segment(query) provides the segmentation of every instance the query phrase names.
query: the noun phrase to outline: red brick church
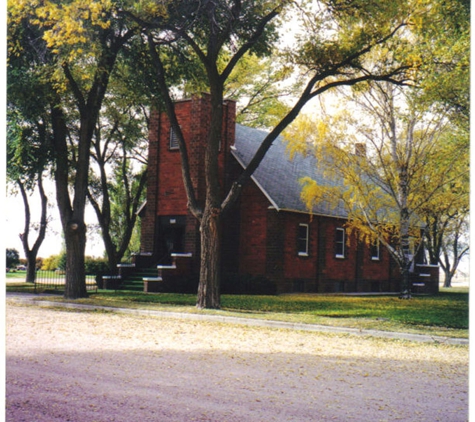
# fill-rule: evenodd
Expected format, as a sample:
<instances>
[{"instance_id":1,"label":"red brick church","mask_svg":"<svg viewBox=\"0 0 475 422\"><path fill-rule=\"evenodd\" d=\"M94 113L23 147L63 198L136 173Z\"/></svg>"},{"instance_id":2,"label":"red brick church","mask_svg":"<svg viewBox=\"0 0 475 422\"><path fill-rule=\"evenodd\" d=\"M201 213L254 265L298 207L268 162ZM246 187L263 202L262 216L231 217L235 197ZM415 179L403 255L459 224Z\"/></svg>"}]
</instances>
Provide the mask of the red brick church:
<instances>
[{"instance_id":1,"label":"red brick church","mask_svg":"<svg viewBox=\"0 0 475 422\"><path fill-rule=\"evenodd\" d=\"M245 278L251 282L265 282L273 286L276 293L304 292L400 292L400 275L397 267L385 248L376 246L371 247L348 238L345 229L346 215L343 209L331 209L323 204L309 213L300 198L301 186L298 180L307 175L317 181L322 179L315 157L297 155L290 160L283 139L278 137L243 191L233 211L227 215L223 230L223 284ZM149 137L148 184L146 201L141 211L141 252L136 258L136 265L158 266L160 276L180 284L184 278L196 281L199 268L200 241L198 221L187 211L187 201L182 179L180 153L165 112L154 112L151 118ZM225 101L220 157L220 180L224 191L248 163L266 135L265 131L243 126L235 122L236 105L234 101ZM199 198L204 193L203 159L211 109L208 95L176 102L176 111L187 145L193 182ZM438 268L425 265L415 265L414 278L416 290L435 292L438 288Z\"/></svg>"}]
</instances>

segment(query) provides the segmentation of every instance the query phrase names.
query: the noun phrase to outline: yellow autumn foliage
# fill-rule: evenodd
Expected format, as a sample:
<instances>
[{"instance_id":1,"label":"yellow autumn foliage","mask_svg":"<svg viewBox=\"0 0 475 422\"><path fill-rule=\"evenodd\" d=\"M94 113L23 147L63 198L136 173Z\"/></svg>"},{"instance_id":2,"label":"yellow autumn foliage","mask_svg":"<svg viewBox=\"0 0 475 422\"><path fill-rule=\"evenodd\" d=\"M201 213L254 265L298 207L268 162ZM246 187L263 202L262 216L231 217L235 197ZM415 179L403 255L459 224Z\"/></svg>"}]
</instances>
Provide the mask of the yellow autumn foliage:
<instances>
[{"instance_id":1,"label":"yellow autumn foliage","mask_svg":"<svg viewBox=\"0 0 475 422\"><path fill-rule=\"evenodd\" d=\"M46 29L44 33L44 38L48 46L58 52L63 45L76 46L87 43L90 39L87 35L86 23L92 27L98 27L106 30L110 25L109 15L112 7L112 2L109 0L89 1L85 0L77 0L71 3L59 5L52 2L46 2L40 7L36 8L36 18L32 22ZM74 52L78 54L78 46Z\"/></svg>"},{"instance_id":2,"label":"yellow autumn foliage","mask_svg":"<svg viewBox=\"0 0 475 422\"><path fill-rule=\"evenodd\" d=\"M465 200L459 195L466 185L463 176L467 154L462 137L455 136L454 129L444 117L413 106L408 99L389 86L381 86L379 91L374 88L363 87L356 92L356 98L365 97L367 102L359 101L360 110L351 112L345 107L342 113L335 113L333 117L299 118L285 133L290 156L303 150L308 154L314 154L317 160L318 172L324 176L318 181L306 176L301 180L302 186L301 198L310 211L316 206L325 202L331 207L344 206L348 215L347 230L369 245L378 240L390 249L392 244L400 244L402 237L407 237L416 245L422 236L423 217L426 209L432 209L452 203L461 203Z\"/></svg>"},{"instance_id":3,"label":"yellow autumn foliage","mask_svg":"<svg viewBox=\"0 0 475 422\"><path fill-rule=\"evenodd\" d=\"M44 69L43 76L48 78L58 92L65 92L68 87L63 67L65 64L82 90L88 90L94 79L99 59L103 54L106 38L114 35L111 30L114 21L114 28L123 26L124 30L130 30L127 26L130 22L125 22L119 7L129 7L131 11L138 5L131 1L119 2L112 0L73 0L66 2L61 2L50 0L8 0L7 6L8 26L8 55L19 57L24 53L21 39L24 26L34 28L42 37L48 50L54 59L48 61L49 70ZM139 2L141 9L151 13L165 13L166 2L159 2L149 0Z\"/></svg>"},{"instance_id":4,"label":"yellow autumn foliage","mask_svg":"<svg viewBox=\"0 0 475 422\"><path fill-rule=\"evenodd\" d=\"M107 31L111 26L113 21L119 18L120 8L127 8L135 13L145 15L149 18L166 14L166 1L143 0L136 2L123 2L119 3L113 0L74 0L66 2L60 2L49 0L8 0L7 5L8 26L12 28L24 21L36 26L43 31L43 38L47 46L53 54L60 55L62 60L72 62L85 56L93 57L97 56L98 31ZM13 40L9 40L9 54L21 54L21 47Z\"/></svg>"}]
</instances>

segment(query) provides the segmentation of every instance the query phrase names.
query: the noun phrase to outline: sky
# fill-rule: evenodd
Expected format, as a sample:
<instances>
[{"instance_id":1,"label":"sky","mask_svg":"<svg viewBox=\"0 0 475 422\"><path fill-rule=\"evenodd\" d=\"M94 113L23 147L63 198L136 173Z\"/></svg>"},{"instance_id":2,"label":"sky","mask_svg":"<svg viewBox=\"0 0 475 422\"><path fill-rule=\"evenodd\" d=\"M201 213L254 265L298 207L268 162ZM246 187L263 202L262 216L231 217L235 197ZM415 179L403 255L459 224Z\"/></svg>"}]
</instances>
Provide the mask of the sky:
<instances>
[{"instance_id":1,"label":"sky","mask_svg":"<svg viewBox=\"0 0 475 422\"><path fill-rule=\"evenodd\" d=\"M2 239L5 244L5 248L14 248L19 252L21 258L25 258L21 241L18 235L24 231L24 208L23 201L20 194L15 196L9 195L4 198L5 202L2 207L4 214L4 227ZM50 219L47 232L46 237L40 248L38 256L44 258L58 254L62 251L63 245L62 232L59 214L56 204L56 200L54 192L54 186L52 182L46 182L46 189L49 200L48 214ZM92 236L89 234L86 246L86 255L98 257L102 257L104 253L104 248L100 235L96 234ZM30 199L31 218L32 222L39 222L40 216L40 201L39 196L36 192ZM97 219L92 208L88 207L86 218L86 224L91 225L97 225ZM30 232L30 248L36 239L36 232Z\"/></svg>"}]
</instances>

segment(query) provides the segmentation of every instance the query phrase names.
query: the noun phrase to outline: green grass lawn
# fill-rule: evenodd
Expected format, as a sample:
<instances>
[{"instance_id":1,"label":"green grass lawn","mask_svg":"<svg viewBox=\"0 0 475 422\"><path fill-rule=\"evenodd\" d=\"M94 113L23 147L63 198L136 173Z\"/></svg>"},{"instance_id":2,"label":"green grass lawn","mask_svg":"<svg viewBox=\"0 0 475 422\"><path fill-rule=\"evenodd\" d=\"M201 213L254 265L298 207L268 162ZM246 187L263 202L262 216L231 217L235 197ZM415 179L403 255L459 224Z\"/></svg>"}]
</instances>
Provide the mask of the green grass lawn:
<instances>
[{"instance_id":1,"label":"green grass lawn","mask_svg":"<svg viewBox=\"0 0 475 422\"><path fill-rule=\"evenodd\" d=\"M26 271L16 271L14 272L9 272L5 274L7 281L10 280L14 281L16 280L21 281L25 281L26 275Z\"/></svg>"},{"instance_id":2,"label":"green grass lawn","mask_svg":"<svg viewBox=\"0 0 475 422\"><path fill-rule=\"evenodd\" d=\"M438 295L430 296L416 295L410 300L402 300L393 295L315 295L307 294L272 296L225 295L221 297L222 310L199 310L195 308L196 296L183 294L149 294L138 292L100 290L96 293L91 293L87 299L81 299L76 302L115 307L141 308L191 313L205 313L301 323L317 324L357 328L430 334L451 337L468 337L468 288L442 289ZM32 291L32 286L7 283L7 291ZM54 300L60 301L65 300L57 295Z\"/></svg>"},{"instance_id":3,"label":"green grass lawn","mask_svg":"<svg viewBox=\"0 0 475 422\"><path fill-rule=\"evenodd\" d=\"M64 272L58 271L49 271L39 270L37 273L37 281L47 283L51 280L64 280L65 276ZM15 271L13 272L9 272L5 274L6 279L7 283L10 282L21 282L26 280L26 271ZM91 275L87 275L87 280L94 280L95 276ZM28 290L29 285L25 285L24 288Z\"/></svg>"}]
</instances>

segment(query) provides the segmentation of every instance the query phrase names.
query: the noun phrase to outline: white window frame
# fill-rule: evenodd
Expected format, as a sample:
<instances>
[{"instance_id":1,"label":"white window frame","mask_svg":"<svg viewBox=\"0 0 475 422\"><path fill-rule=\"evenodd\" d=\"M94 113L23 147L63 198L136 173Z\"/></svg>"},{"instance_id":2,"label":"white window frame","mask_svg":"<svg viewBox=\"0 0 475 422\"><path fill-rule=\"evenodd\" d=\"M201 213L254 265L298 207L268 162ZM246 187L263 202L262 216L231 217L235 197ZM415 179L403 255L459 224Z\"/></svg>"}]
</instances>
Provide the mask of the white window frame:
<instances>
[{"instance_id":1,"label":"white window frame","mask_svg":"<svg viewBox=\"0 0 475 422\"><path fill-rule=\"evenodd\" d=\"M309 256L309 226L308 224L304 224L300 223L298 227L297 239L298 251L298 256L307 257ZM300 234L301 228L305 228L305 237L301 237ZM305 250L300 250L301 242L301 241L305 241Z\"/></svg>"},{"instance_id":2,"label":"white window frame","mask_svg":"<svg viewBox=\"0 0 475 422\"><path fill-rule=\"evenodd\" d=\"M380 254L380 242L378 238L374 243L371 244L370 252L371 254L371 260L375 261L379 261L381 259ZM376 255L372 252L376 251Z\"/></svg>"},{"instance_id":3,"label":"white window frame","mask_svg":"<svg viewBox=\"0 0 475 422\"><path fill-rule=\"evenodd\" d=\"M336 244L335 247L335 249L337 245L341 244L341 250L342 254L338 253L335 252L335 257L340 259L345 258L345 252L346 234L345 229L340 227L336 228L336 230L337 233L342 233L342 241L335 239Z\"/></svg>"}]
</instances>

